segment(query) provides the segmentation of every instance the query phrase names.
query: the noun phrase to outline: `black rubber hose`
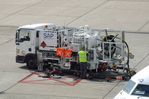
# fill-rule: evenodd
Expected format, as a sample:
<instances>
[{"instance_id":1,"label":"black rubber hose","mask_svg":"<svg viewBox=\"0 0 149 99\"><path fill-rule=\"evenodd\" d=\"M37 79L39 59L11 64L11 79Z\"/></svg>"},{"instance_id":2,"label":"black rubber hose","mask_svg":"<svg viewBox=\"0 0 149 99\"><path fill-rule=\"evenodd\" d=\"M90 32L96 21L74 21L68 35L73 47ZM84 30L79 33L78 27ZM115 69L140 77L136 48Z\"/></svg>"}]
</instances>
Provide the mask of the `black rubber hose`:
<instances>
[{"instance_id":1,"label":"black rubber hose","mask_svg":"<svg viewBox=\"0 0 149 99\"><path fill-rule=\"evenodd\" d=\"M129 58L130 60L129 55L129 47L126 41L123 41L125 44L127 48L128 53L127 58L128 56L127 61L126 63L128 67L127 69L129 70L130 66L129 68ZM128 71L127 70L127 72L128 72Z\"/></svg>"}]
</instances>

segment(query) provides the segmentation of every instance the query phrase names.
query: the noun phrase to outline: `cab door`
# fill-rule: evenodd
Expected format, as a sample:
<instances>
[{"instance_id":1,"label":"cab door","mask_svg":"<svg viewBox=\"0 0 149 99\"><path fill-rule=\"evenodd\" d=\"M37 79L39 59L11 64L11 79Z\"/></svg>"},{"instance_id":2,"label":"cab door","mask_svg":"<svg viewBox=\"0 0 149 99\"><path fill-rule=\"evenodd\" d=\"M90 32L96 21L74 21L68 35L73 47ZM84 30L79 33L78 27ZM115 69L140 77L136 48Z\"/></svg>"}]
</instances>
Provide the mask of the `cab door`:
<instances>
[{"instance_id":1,"label":"cab door","mask_svg":"<svg viewBox=\"0 0 149 99\"><path fill-rule=\"evenodd\" d=\"M16 54L20 56L25 56L30 53L35 53L35 40L33 40L33 36L34 32L33 34L34 30L30 29L26 29L22 28L24 29L18 29L16 35Z\"/></svg>"}]
</instances>

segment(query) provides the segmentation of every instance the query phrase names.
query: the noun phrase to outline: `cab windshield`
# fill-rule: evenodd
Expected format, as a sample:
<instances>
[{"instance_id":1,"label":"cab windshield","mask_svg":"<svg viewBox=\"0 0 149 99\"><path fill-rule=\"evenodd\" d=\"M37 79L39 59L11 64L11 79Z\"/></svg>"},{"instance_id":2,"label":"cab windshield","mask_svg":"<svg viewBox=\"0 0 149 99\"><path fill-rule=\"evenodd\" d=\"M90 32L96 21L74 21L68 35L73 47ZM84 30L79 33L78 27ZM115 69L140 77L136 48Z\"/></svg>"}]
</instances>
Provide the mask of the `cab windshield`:
<instances>
[{"instance_id":1,"label":"cab windshield","mask_svg":"<svg viewBox=\"0 0 149 99\"><path fill-rule=\"evenodd\" d=\"M29 29L20 29L16 31L16 42L19 42L30 41L30 34L31 30Z\"/></svg>"},{"instance_id":2,"label":"cab windshield","mask_svg":"<svg viewBox=\"0 0 149 99\"><path fill-rule=\"evenodd\" d=\"M138 84L132 93L132 95L136 95L140 96L149 97L149 85L139 84Z\"/></svg>"},{"instance_id":3,"label":"cab windshield","mask_svg":"<svg viewBox=\"0 0 149 99\"><path fill-rule=\"evenodd\" d=\"M124 91L128 94L129 94L135 85L136 83L131 80L130 79L123 89L123 91Z\"/></svg>"}]
</instances>

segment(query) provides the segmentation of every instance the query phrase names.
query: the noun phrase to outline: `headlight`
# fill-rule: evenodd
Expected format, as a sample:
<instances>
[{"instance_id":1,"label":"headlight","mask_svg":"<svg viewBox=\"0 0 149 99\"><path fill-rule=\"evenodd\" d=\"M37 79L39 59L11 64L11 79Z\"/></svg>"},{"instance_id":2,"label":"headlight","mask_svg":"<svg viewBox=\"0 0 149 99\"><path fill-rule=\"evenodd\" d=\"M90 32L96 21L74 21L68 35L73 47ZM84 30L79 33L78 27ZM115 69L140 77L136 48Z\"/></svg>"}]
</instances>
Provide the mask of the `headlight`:
<instances>
[{"instance_id":1,"label":"headlight","mask_svg":"<svg viewBox=\"0 0 149 99\"><path fill-rule=\"evenodd\" d=\"M21 55L22 56L23 54L23 57L26 53L24 50L16 49L16 55Z\"/></svg>"},{"instance_id":2,"label":"headlight","mask_svg":"<svg viewBox=\"0 0 149 99\"><path fill-rule=\"evenodd\" d=\"M16 49L16 54L18 55L20 53L20 49Z\"/></svg>"},{"instance_id":3,"label":"headlight","mask_svg":"<svg viewBox=\"0 0 149 99\"><path fill-rule=\"evenodd\" d=\"M21 52L22 55L25 55L25 51L23 49Z\"/></svg>"}]
</instances>

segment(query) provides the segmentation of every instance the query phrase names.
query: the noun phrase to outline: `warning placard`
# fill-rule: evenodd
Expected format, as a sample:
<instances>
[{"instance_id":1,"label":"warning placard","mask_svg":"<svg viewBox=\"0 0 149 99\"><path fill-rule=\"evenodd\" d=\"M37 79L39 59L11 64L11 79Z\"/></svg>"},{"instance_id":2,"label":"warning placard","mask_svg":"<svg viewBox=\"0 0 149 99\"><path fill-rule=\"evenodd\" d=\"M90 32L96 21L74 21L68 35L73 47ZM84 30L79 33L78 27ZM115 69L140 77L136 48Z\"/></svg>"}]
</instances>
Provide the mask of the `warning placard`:
<instances>
[{"instance_id":1,"label":"warning placard","mask_svg":"<svg viewBox=\"0 0 149 99\"><path fill-rule=\"evenodd\" d=\"M52 47L56 47L57 45L57 33L55 31L47 30L41 30L39 34L39 46L40 44L39 49L42 50L49 50L51 46Z\"/></svg>"}]
</instances>

